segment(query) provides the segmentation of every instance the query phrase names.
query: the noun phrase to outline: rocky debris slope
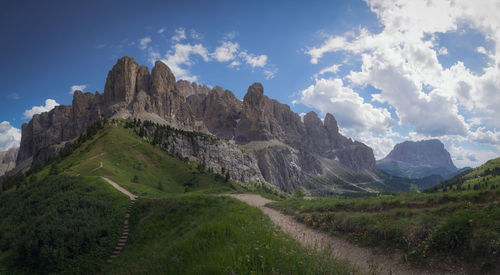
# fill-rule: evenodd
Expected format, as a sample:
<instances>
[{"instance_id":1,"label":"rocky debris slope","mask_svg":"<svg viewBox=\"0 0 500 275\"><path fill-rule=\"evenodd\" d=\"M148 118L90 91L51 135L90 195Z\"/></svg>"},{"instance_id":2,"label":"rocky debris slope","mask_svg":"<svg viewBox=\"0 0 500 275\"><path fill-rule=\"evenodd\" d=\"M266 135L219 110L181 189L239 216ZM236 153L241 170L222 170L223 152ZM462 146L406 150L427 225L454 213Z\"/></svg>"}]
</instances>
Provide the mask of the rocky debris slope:
<instances>
[{"instance_id":1,"label":"rocky debris slope","mask_svg":"<svg viewBox=\"0 0 500 275\"><path fill-rule=\"evenodd\" d=\"M19 148L11 148L6 151L0 152L0 176L4 175L5 174L11 170L15 168L16 164L17 155L18 155Z\"/></svg>"},{"instance_id":2,"label":"rocky debris slope","mask_svg":"<svg viewBox=\"0 0 500 275\"><path fill-rule=\"evenodd\" d=\"M236 98L232 92L217 86L211 89L207 87L181 80L177 81L168 67L160 61L156 62L151 72L147 67L138 65L132 57L121 57L108 74L103 94L75 91L72 106L58 106L49 112L33 116L31 121L23 125L21 145L17 159L17 165L27 166L38 161L44 162L60 148L60 144L76 137L96 121L107 118L135 118L190 131L205 133L227 141L223 147L215 149L207 145L195 150L187 144L185 140L169 141L173 144L178 143L176 149L187 155L208 156L211 161L218 159L229 169L230 165L239 170L242 158L251 159L242 169L250 168L255 170L255 179L268 182L285 190L293 190L308 183L314 183L316 178L333 176L343 182L353 182L343 178L343 175L357 173L370 176L375 168L375 161L372 149L362 143L350 140L339 133L337 122L331 114L327 114L323 122L314 112L307 113L302 123L299 115L293 112L288 105L282 104L265 96L262 84L256 83L250 86L243 100ZM234 176L245 181L254 179L252 177L239 175L235 172ZM234 153L242 148L246 149L243 155ZM380 180L372 177L376 181Z\"/></svg>"},{"instance_id":3,"label":"rocky debris slope","mask_svg":"<svg viewBox=\"0 0 500 275\"><path fill-rule=\"evenodd\" d=\"M454 176L458 170L453 163L449 153L444 147L443 143L435 138L430 140L424 140L416 142L408 141L395 145L393 149L384 159L377 161L377 167L382 170L392 175L414 179L417 178L421 178L432 175L439 175L444 178L448 178Z\"/></svg>"}]
</instances>

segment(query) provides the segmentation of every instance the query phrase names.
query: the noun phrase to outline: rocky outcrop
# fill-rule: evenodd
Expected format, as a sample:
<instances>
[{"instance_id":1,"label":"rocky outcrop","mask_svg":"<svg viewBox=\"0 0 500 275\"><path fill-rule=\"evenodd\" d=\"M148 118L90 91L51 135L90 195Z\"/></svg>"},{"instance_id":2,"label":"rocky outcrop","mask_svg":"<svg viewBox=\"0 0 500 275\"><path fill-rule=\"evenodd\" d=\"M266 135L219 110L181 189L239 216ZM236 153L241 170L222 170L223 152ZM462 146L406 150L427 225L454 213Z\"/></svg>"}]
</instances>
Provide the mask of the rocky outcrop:
<instances>
[{"instance_id":1,"label":"rocky outcrop","mask_svg":"<svg viewBox=\"0 0 500 275\"><path fill-rule=\"evenodd\" d=\"M17 155L18 155L19 148L11 148L6 151L0 152L0 176L2 176L8 172L15 168L16 164Z\"/></svg>"},{"instance_id":2,"label":"rocky outcrop","mask_svg":"<svg viewBox=\"0 0 500 275\"><path fill-rule=\"evenodd\" d=\"M194 82L190 82L185 80L178 80L176 84L176 87L180 94L187 98L192 95L199 94L207 95L211 90L210 88L209 88L205 85L200 85Z\"/></svg>"},{"instance_id":3,"label":"rocky outcrop","mask_svg":"<svg viewBox=\"0 0 500 275\"><path fill-rule=\"evenodd\" d=\"M455 175L458 170L453 163L449 153L444 147L443 143L435 138L431 140L424 140L416 142L408 141L395 145L393 149L384 159L377 161L377 167L382 170L392 175L414 179L417 178L421 178L432 175L439 175L446 179Z\"/></svg>"},{"instance_id":4,"label":"rocky outcrop","mask_svg":"<svg viewBox=\"0 0 500 275\"><path fill-rule=\"evenodd\" d=\"M187 99L188 104L193 113L196 120L201 121L212 135L229 140L234 140L236 126L240 118L242 106L242 102L234 96L232 92L228 90L224 90L220 87L217 86L205 94L204 91L190 95Z\"/></svg>"},{"instance_id":5,"label":"rocky outcrop","mask_svg":"<svg viewBox=\"0 0 500 275\"><path fill-rule=\"evenodd\" d=\"M135 117L152 120L159 123L167 123L181 128L192 129L194 125L194 119L184 97L175 91L175 78L168 67L162 62L156 62L151 75L147 67L138 65L134 58L124 57L119 59L108 74L103 94L84 93L80 91L75 91L72 106L58 106L49 112L34 115L30 122L22 125L22 135L19 153L17 159L17 164L29 165L31 162L44 161L58 150L50 149L53 145L73 139L83 132L93 123L104 118L131 118Z\"/></svg>"},{"instance_id":6,"label":"rocky outcrop","mask_svg":"<svg viewBox=\"0 0 500 275\"><path fill-rule=\"evenodd\" d=\"M104 118L138 118L184 130L201 132L227 141L218 143L216 147L201 140L194 143L189 139L171 137L164 149L197 159L216 169L223 167L231 171L232 178L244 181L266 181L285 190L290 191L315 181L317 177L332 175L341 180L344 174L368 173L376 167L372 149L361 143L348 139L340 134L335 118L330 113L325 116L324 123L313 111L304 116L304 121L286 105L265 96L262 84L256 83L250 86L243 100L236 98L232 92L217 86L211 89L207 87L182 80L177 81L169 68L161 61L156 62L150 74L147 67L138 65L132 57L124 57L119 59L108 74L103 94L75 91L72 106L58 106L49 112L33 116L31 121L23 125L21 145L17 159L17 165L24 165L39 161L45 161L62 147L62 143L69 141L85 131L93 123Z\"/></svg>"},{"instance_id":7,"label":"rocky outcrop","mask_svg":"<svg viewBox=\"0 0 500 275\"><path fill-rule=\"evenodd\" d=\"M259 83L255 83L249 87L248 91L243 100L243 105L241 115L241 119L237 125L236 130L236 142L239 144L245 144L251 141L279 140L297 150L316 154L327 158L336 159L349 168L356 170L369 169L375 169L375 161L372 149L361 143L352 141L346 138L339 133L337 123L333 115L327 113L324 124L315 112L310 112L304 116L304 122L301 121L299 115L290 110L289 106L270 99L263 92L263 86Z\"/></svg>"}]
</instances>

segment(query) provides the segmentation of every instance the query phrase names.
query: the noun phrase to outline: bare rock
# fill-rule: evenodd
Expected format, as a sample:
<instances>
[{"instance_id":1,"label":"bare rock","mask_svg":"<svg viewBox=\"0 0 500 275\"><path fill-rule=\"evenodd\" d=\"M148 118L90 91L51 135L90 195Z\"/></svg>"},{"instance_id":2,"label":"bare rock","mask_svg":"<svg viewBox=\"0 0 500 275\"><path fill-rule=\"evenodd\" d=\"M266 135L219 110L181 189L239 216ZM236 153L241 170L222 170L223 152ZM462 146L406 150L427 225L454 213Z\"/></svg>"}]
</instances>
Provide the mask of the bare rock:
<instances>
[{"instance_id":1,"label":"bare rock","mask_svg":"<svg viewBox=\"0 0 500 275\"><path fill-rule=\"evenodd\" d=\"M15 168L16 164L17 155L19 150L19 148L11 148L6 151L0 152L0 176L2 176L8 172Z\"/></svg>"}]
</instances>

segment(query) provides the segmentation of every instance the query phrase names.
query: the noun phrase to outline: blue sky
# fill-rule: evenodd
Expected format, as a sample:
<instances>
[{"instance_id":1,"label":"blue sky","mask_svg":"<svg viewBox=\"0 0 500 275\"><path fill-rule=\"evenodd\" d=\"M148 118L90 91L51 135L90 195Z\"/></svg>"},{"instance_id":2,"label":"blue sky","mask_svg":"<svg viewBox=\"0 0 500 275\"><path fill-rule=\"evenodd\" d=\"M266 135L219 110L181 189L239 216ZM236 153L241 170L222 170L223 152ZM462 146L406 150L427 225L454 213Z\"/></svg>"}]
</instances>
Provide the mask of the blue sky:
<instances>
[{"instance_id":1,"label":"blue sky","mask_svg":"<svg viewBox=\"0 0 500 275\"><path fill-rule=\"evenodd\" d=\"M500 155L499 109L495 106L500 102L500 25L497 15L500 10L499 0L469 1L434 1L384 0L362 1L343 1L184 1L13 1L3 4L0 14L1 55L0 90L0 150L19 144L21 125L29 120L32 114L48 110L59 104L71 104L73 89L102 92L107 73L119 57L126 55L135 57L138 63L151 67L154 60L161 60L171 67L177 77L231 90L241 99L252 82L262 82L267 95L289 105L299 114L314 110L322 117L328 112L335 115L344 134L366 143L374 149L377 159L385 156L395 144L404 140L441 138L457 166L475 166Z\"/></svg>"}]
</instances>

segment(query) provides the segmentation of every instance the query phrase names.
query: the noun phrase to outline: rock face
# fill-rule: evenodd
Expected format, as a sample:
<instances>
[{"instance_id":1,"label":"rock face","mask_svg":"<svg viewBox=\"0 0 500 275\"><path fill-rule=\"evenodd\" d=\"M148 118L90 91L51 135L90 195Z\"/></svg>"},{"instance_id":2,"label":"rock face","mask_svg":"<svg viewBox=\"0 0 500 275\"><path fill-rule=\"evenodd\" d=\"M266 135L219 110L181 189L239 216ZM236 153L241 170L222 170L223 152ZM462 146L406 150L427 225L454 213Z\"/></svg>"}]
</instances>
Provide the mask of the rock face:
<instances>
[{"instance_id":1,"label":"rock face","mask_svg":"<svg viewBox=\"0 0 500 275\"><path fill-rule=\"evenodd\" d=\"M18 166L45 161L61 148L60 144L76 137L87 129L93 123L104 118L136 118L170 126L184 130L202 132L227 141L219 152L207 145L192 147L183 139L171 140L168 144L177 144L175 151L187 156L193 156L208 163L220 163L231 172L235 179L265 181L282 189L290 191L315 181L319 177L334 175L342 181L342 175L359 173L369 175L376 168L372 149L365 145L342 136L339 132L336 120L330 113L325 116L324 122L313 112L308 113L302 122L300 116L292 111L289 106L265 96L262 84L256 83L250 86L243 100L237 99L232 92L217 86L211 89L207 87L181 80L177 81L168 66L158 60L150 73L147 67L138 65L132 57L124 57L119 59L108 74L103 94L75 91L72 106L58 106L49 112L33 116L31 121L23 125L21 145L17 159ZM253 177L237 170L246 169L253 172Z\"/></svg>"},{"instance_id":2,"label":"rock face","mask_svg":"<svg viewBox=\"0 0 500 275\"><path fill-rule=\"evenodd\" d=\"M392 175L409 178L421 178L432 175L439 175L446 179L447 178L454 176L458 169L456 168L451 159L449 152L445 149L443 143L436 139L415 142L407 141L396 145L390 153L383 159L377 162L377 167L382 170Z\"/></svg>"},{"instance_id":3,"label":"rock face","mask_svg":"<svg viewBox=\"0 0 500 275\"><path fill-rule=\"evenodd\" d=\"M11 170L15 168L16 164L17 155L18 155L19 148L12 148L6 151L0 152L0 176L4 175L6 173Z\"/></svg>"}]
</instances>

